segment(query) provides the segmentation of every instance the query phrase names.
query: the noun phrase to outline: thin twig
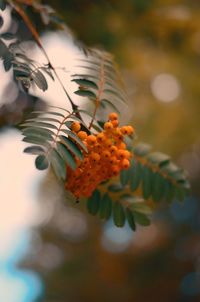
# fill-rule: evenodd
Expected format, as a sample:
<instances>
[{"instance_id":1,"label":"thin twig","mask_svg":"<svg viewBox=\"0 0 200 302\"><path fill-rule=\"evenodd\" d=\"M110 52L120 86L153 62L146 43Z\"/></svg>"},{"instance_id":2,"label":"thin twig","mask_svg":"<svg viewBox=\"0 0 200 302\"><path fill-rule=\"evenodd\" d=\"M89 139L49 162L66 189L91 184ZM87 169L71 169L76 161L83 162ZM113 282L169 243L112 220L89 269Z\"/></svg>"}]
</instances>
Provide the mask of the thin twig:
<instances>
[{"instance_id":1,"label":"thin twig","mask_svg":"<svg viewBox=\"0 0 200 302\"><path fill-rule=\"evenodd\" d=\"M95 101L95 108L93 114L92 119L88 128L91 129L92 126L94 122L97 112L98 106L99 108L101 94L103 93L105 82L104 62L104 58L103 58L101 63L100 70L100 78L98 88L99 86L98 94Z\"/></svg>"},{"instance_id":2,"label":"thin twig","mask_svg":"<svg viewBox=\"0 0 200 302\"><path fill-rule=\"evenodd\" d=\"M31 33L35 41L44 55L48 63L49 68L52 69L53 72L59 83L66 95L72 107L73 111L77 111L78 107L72 100L62 82L57 72L53 66L47 53L41 42L39 35L31 21L25 12L19 4L16 4L11 1L9 1L9 2L19 15L20 15L24 22L27 26ZM81 118L80 114L78 113L79 118Z\"/></svg>"}]
</instances>

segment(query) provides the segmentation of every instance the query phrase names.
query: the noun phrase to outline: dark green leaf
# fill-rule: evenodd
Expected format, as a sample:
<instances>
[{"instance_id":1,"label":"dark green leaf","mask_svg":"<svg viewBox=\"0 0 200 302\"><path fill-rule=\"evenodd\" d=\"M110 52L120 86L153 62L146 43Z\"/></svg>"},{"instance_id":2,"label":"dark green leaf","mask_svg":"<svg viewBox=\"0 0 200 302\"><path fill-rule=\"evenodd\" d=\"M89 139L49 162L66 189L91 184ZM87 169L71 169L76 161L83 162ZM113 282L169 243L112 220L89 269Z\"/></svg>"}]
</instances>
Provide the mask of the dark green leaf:
<instances>
[{"instance_id":1,"label":"dark green leaf","mask_svg":"<svg viewBox=\"0 0 200 302\"><path fill-rule=\"evenodd\" d=\"M134 147L133 150L135 154L142 157L148 154L150 151L152 147L149 145L144 143L140 143Z\"/></svg>"},{"instance_id":2,"label":"dark green leaf","mask_svg":"<svg viewBox=\"0 0 200 302\"><path fill-rule=\"evenodd\" d=\"M152 209L144 202L138 201L140 202L135 201L137 202L133 202L130 206L133 211L141 213L148 215L152 213Z\"/></svg>"},{"instance_id":3,"label":"dark green leaf","mask_svg":"<svg viewBox=\"0 0 200 302\"><path fill-rule=\"evenodd\" d=\"M147 167L144 167L142 171L142 188L143 196L146 200L147 199L151 196L152 190L152 178L153 178L151 170Z\"/></svg>"},{"instance_id":4,"label":"dark green leaf","mask_svg":"<svg viewBox=\"0 0 200 302\"><path fill-rule=\"evenodd\" d=\"M91 91L87 90L78 90L74 92L76 94L83 97L87 97L94 100L96 99L96 95Z\"/></svg>"},{"instance_id":5,"label":"dark green leaf","mask_svg":"<svg viewBox=\"0 0 200 302\"><path fill-rule=\"evenodd\" d=\"M112 192L119 192L123 190L123 188L121 184L119 183L114 183L108 186L108 190Z\"/></svg>"},{"instance_id":6,"label":"dark green leaf","mask_svg":"<svg viewBox=\"0 0 200 302\"><path fill-rule=\"evenodd\" d=\"M66 178L66 166L65 162L60 155L54 148L51 152L50 157L51 163L54 171L57 177L62 179L63 180L67 179Z\"/></svg>"},{"instance_id":7,"label":"dark green leaf","mask_svg":"<svg viewBox=\"0 0 200 302\"><path fill-rule=\"evenodd\" d=\"M112 201L110 197L107 193L105 193L101 201L100 206L100 218L102 219L106 219L106 220L110 218L112 211Z\"/></svg>"},{"instance_id":8,"label":"dark green leaf","mask_svg":"<svg viewBox=\"0 0 200 302\"><path fill-rule=\"evenodd\" d=\"M2 34L1 33L1 38L5 39L6 40L10 40L16 38L16 36L12 33L7 32Z\"/></svg>"},{"instance_id":9,"label":"dark green leaf","mask_svg":"<svg viewBox=\"0 0 200 302\"><path fill-rule=\"evenodd\" d=\"M77 157L82 160L83 159L83 155L82 153L76 144L66 137L62 135L59 136L59 137L62 143Z\"/></svg>"},{"instance_id":10,"label":"dark green leaf","mask_svg":"<svg viewBox=\"0 0 200 302\"><path fill-rule=\"evenodd\" d=\"M24 149L24 151L25 153L37 155L42 154L46 151L41 147L39 146L31 146Z\"/></svg>"},{"instance_id":11,"label":"dark green leaf","mask_svg":"<svg viewBox=\"0 0 200 302\"><path fill-rule=\"evenodd\" d=\"M28 137L24 137L23 140L25 142L38 145L42 145L48 147L49 145L47 141L45 141L43 137L39 136L29 135Z\"/></svg>"},{"instance_id":12,"label":"dark green leaf","mask_svg":"<svg viewBox=\"0 0 200 302\"><path fill-rule=\"evenodd\" d=\"M99 191L97 190L95 190L90 198L88 199L87 204L87 208L89 213L93 215L96 215L98 213L100 205L101 196Z\"/></svg>"},{"instance_id":13,"label":"dark green leaf","mask_svg":"<svg viewBox=\"0 0 200 302\"><path fill-rule=\"evenodd\" d=\"M8 52L4 57L3 60L4 58L3 63L5 71L9 71L12 66L12 64L13 58L14 58L12 53Z\"/></svg>"},{"instance_id":14,"label":"dark green leaf","mask_svg":"<svg viewBox=\"0 0 200 302\"><path fill-rule=\"evenodd\" d=\"M46 140L51 140L49 141L53 140L52 136L53 132L48 129L46 129L37 127L33 128L33 127L28 128L30 127L23 129L22 131L23 135L28 137L29 136L34 136L38 137L43 138L44 142Z\"/></svg>"},{"instance_id":15,"label":"dark green leaf","mask_svg":"<svg viewBox=\"0 0 200 302\"><path fill-rule=\"evenodd\" d=\"M185 190L181 188L176 186L175 189L175 197L177 200L181 202L185 199L186 195L186 190Z\"/></svg>"},{"instance_id":16,"label":"dark green leaf","mask_svg":"<svg viewBox=\"0 0 200 302\"><path fill-rule=\"evenodd\" d=\"M114 224L118 227L123 227L125 223L126 218L125 215L123 207L120 203L116 201L114 204L113 209L113 218Z\"/></svg>"},{"instance_id":17,"label":"dark green leaf","mask_svg":"<svg viewBox=\"0 0 200 302\"><path fill-rule=\"evenodd\" d=\"M156 164L160 166L163 166L167 164L168 162L169 164L170 157L167 155L160 152L152 152L154 153L150 153L147 157L147 158L151 163Z\"/></svg>"},{"instance_id":18,"label":"dark green leaf","mask_svg":"<svg viewBox=\"0 0 200 302\"><path fill-rule=\"evenodd\" d=\"M145 214L133 211L134 219L135 217L135 222L139 224L139 225L146 226L150 225L150 220Z\"/></svg>"},{"instance_id":19,"label":"dark green leaf","mask_svg":"<svg viewBox=\"0 0 200 302\"><path fill-rule=\"evenodd\" d=\"M35 83L38 87L39 88L44 91L46 91L48 87L47 81L46 80L43 74L39 70L35 70L37 71L33 71L31 74L31 77Z\"/></svg>"},{"instance_id":20,"label":"dark green leaf","mask_svg":"<svg viewBox=\"0 0 200 302\"><path fill-rule=\"evenodd\" d=\"M87 147L85 145L76 134L69 130L64 129L60 130L65 133L72 139L77 143L87 152Z\"/></svg>"},{"instance_id":21,"label":"dark green leaf","mask_svg":"<svg viewBox=\"0 0 200 302\"><path fill-rule=\"evenodd\" d=\"M36 121L38 120L36 119L33 121L28 121L28 120L23 124L20 125L23 127L43 127L47 128L56 129L56 130L58 129L55 125L48 123L40 121ZM52 134L55 132L50 133Z\"/></svg>"},{"instance_id":22,"label":"dark green leaf","mask_svg":"<svg viewBox=\"0 0 200 302\"><path fill-rule=\"evenodd\" d=\"M142 175L142 165L139 163L141 162L133 161L132 162L130 170L130 187L131 191L135 191L138 187L140 183Z\"/></svg>"},{"instance_id":23,"label":"dark green leaf","mask_svg":"<svg viewBox=\"0 0 200 302\"><path fill-rule=\"evenodd\" d=\"M118 113L119 113L119 109L115 106L115 104L109 100L105 99L101 99L100 105L104 108L105 106L109 106L112 110Z\"/></svg>"},{"instance_id":24,"label":"dark green leaf","mask_svg":"<svg viewBox=\"0 0 200 302\"><path fill-rule=\"evenodd\" d=\"M168 181L165 182L164 191L164 198L168 204L169 203L172 202L174 198L175 193L175 189L172 183Z\"/></svg>"},{"instance_id":25,"label":"dark green leaf","mask_svg":"<svg viewBox=\"0 0 200 302\"><path fill-rule=\"evenodd\" d=\"M1 40L0 41L0 58L4 58L8 52L8 49L5 43Z\"/></svg>"},{"instance_id":26,"label":"dark green leaf","mask_svg":"<svg viewBox=\"0 0 200 302\"><path fill-rule=\"evenodd\" d=\"M132 230L135 231L136 229L136 227L133 213L132 212L129 208L126 208L126 217L129 225Z\"/></svg>"},{"instance_id":27,"label":"dark green leaf","mask_svg":"<svg viewBox=\"0 0 200 302\"><path fill-rule=\"evenodd\" d=\"M70 152L66 147L66 146L59 142L57 144L57 150L60 155L64 160L67 164L69 166L74 170L75 168L76 170L76 163L74 158Z\"/></svg>"},{"instance_id":28,"label":"dark green leaf","mask_svg":"<svg viewBox=\"0 0 200 302\"><path fill-rule=\"evenodd\" d=\"M161 201L162 198L164 194L165 188L165 183L164 183L165 181L162 176L158 173L156 173L153 175L152 190L152 197L155 202Z\"/></svg>"},{"instance_id":29,"label":"dark green leaf","mask_svg":"<svg viewBox=\"0 0 200 302\"><path fill-rule=\"evenodd\" d=\"M0 8L3 12L6 8L6 2L4 0L0 0Z\"/></svg>"},{"instance_id":30,"label":"dark green leaf","mask_svg":"<svg viewBox=\"0 0 200 302\"><path fill-rule=\"evenodd\" d=\"M44 155L41 155L37 156L37 157L35 161L35 165L38 170L44 170L48 168L49 164L48 160L47 159Z\"/></svg>"},{"instance_id":31,"label":"dark green leaf","mask_svg":"<svg viewBox=\"0 0 200 302\"><path fill-rule=\"evenodd\" d=\"M129 169L127 170L122 170L120 173L120 181L123 187L127 185L129 181L130 174L130 170Z\"/></svg>"},{"instance_id":32,"label":"dark green leaf","mask_svg":"<svg viewBox=\"0 0 200 302\"><path fill-rule=\"evenodd\" d=\"M86 79L73 79L72 82L75 82L79 85L85 87L89 87L94 89L98 89L98 88L97 84L93 81Z\"/></svg>"}]
</instances>

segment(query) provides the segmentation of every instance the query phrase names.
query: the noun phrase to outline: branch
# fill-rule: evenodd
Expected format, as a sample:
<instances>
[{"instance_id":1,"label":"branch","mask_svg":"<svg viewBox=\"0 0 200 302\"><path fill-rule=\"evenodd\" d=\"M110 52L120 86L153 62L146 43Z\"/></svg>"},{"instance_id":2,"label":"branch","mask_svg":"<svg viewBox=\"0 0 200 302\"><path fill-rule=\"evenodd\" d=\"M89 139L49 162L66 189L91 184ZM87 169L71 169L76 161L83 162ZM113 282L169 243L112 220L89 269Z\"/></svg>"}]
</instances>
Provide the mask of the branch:
<instances>
[{"instance_id":1,"label":"branch","mask_svg":"<svg viewBox=\"0 0 200 302\"><path fill-rule=\"evenodd\" d=\"M73 111L75 111L77 112L78 106L75 104L74 103L68 93L57 72L53 66L47 53L41 42L39 35L31 21L25 12L19 4L16 4L12 2L14 1L9 1L10 4L21 17L31 33L35 41L40 49L43 53L48 63L49 68L52 69L52 70L60 85L64 91L72 107ZM76 114L78 114L79 118L81 118L79 113Z\"/></svg>"}]
</instances>

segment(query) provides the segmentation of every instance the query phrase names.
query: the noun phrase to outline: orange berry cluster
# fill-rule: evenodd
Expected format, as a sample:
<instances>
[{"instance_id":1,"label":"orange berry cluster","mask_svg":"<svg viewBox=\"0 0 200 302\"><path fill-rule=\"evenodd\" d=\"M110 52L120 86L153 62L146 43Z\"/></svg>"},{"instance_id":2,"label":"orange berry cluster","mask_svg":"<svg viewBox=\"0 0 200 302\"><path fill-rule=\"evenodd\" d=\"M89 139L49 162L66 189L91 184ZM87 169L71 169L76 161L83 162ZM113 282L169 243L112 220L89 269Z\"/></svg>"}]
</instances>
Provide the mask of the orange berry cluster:
<instances>
[{"instance_id":1,"label":"orange berry cluster","mask_svg":"<svg viewBox=\"0 0 200 302\"><path fill-rule=\"evenodd\" d=\"M129 126L118 127L118 115L114 113L109 114L109 120L104 125L104 130L97 134L89 135L84 131L82 131L79 123L74 122L71 127L72 131L74 131L87 147L88 152L83 151L84 158L83 162L77 159L77 167L75 171L67 166L67 182L65 187L69 190L78 198L82 196L89 197L100 183L110 178L119 174L122 169L129 169L130 163L131 153L126 149L126 145L123 140L125 135L130 135L134 133L133 127Z\"/></svg>"}]
</instances>

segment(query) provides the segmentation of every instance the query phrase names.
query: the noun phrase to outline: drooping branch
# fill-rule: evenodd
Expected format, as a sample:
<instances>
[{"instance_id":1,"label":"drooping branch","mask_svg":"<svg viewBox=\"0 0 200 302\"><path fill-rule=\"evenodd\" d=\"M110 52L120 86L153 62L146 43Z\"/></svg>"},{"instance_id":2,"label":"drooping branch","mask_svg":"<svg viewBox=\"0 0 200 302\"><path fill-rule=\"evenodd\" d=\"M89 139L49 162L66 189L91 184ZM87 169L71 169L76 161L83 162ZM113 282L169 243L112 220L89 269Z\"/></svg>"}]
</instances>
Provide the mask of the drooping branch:
<instances>
[{"instance_id":1,"label":"drooping branch","mask_svg":"<svg viewBox=\"0 0 200 302\"><path fill-rule=\"evenodd\" d=\"M21 17L29 30L31 33L35 41L45 57L48 63L49 68L52 69L53 72L59 83L66 95L72 107L73 111L76 111L79 118L81 118L79 112L77 111L78 107L72 100L65 87L51 61L43 45L42 44L38 33L30 19L27 15L24 10L21 6L20 4L17 4L12 1L9 1L10 4L14 9Z\"/></svg>"}]
</instances>

